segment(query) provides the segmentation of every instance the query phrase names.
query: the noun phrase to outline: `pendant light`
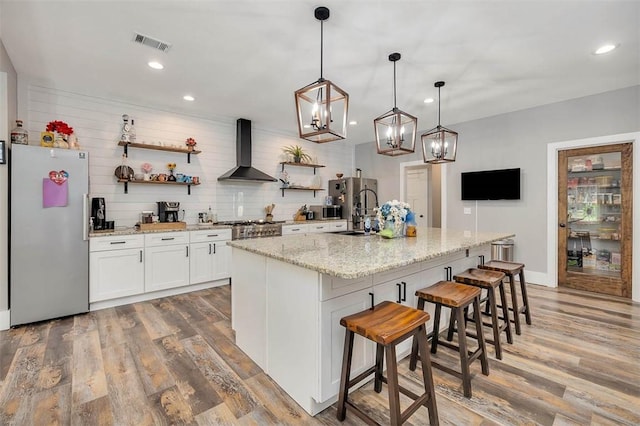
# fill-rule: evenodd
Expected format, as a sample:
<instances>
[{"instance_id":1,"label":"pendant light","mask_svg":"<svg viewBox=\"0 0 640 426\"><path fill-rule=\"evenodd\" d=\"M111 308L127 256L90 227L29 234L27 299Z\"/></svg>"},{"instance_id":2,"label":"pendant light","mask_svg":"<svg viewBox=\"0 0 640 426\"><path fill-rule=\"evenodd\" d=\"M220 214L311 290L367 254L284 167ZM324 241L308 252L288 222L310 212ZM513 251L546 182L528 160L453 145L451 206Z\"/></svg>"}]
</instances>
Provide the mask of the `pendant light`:
<instances>
[{"instance_id":1,"label":"pendant light","mask_svg":"<svg viewBox=\"0 0 640 426\"><path fill-rule=\"evenodd\" d=\"M298 120L299 137L317 143L323 143L347 138L346 136L349 95L330 81L323 78L323 22L329 18L330 13L327 7L316 7L314 14L321 24L320 79L296 91L295 95Z\"/></svg>"},{"instance_id":2,"label":"pendant light","mask_svg":"<svg viewBox=\"0 0 640 426\"><path fill-rule=\"evenodd\" d=\"M400 53L391 53L388 58L393 64L394 73L393 80L393 87L394 107L389 111L380 116L374 120L374 124L378 154L393 156L408 154L415 152L415 144L417 125L417 118L398 109L396 101L396 63L401 57Z\"/></svg>"},{"instance_id":3,"label":"pendant light","mask_svg":"<svg viewBox=\"0 0 640 426\"><path fill-rule=\"evenodd\" d=\"M455 161L457 148L458 133L452 130L446 128L440 125L440 88L445 85L445 81L438 81L433 85L438 88L438 126L421 135L421 139L423 148L423 158L425 163L430 163L434 164L451 162Z\"/></svg>"}]
</instances>

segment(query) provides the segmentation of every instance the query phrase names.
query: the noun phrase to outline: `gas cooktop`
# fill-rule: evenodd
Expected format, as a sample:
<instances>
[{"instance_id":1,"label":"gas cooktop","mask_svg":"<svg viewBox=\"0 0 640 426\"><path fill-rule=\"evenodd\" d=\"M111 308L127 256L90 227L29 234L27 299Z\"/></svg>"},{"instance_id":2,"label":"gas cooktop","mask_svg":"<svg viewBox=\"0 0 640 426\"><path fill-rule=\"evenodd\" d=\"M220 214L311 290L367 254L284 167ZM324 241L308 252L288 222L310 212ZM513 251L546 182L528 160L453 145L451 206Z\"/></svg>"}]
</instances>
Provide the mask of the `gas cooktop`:
<instances>
[{"instance_id":1,"label":"gas cooktop","mask_svg":"<svg viewBox=\"0 0 640 426\"><path fill-rule=\"evenodd\" d=\"M259 225L280 224L286 222L284 221L276 221L254 220L238 220L236 221L229 221L219 222L218 224L224 225L237 226L244 226Z\"/></svg>"},{"instance_id":2,"label":"gas cooktop","mask_svg":"<svg viewBox=\"0 0 640 426\"><path fill-rule=\"evenodd\" d=\"M239 220L233 221L221 222L220 224L232 226L232 240L269 237L282 235L282 224L285 221L272 221L268 222L263 220Z\"/></svg>"}]
</instances>

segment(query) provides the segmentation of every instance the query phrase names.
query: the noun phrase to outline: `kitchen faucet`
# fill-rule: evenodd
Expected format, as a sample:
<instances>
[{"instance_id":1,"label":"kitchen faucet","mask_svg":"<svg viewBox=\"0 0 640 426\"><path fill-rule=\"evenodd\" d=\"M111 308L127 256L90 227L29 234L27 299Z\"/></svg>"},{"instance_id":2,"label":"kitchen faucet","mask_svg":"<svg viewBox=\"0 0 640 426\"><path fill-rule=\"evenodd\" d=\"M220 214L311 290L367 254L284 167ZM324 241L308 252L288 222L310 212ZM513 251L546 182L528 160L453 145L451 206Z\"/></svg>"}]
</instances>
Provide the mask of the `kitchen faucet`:
<instances>
[{"instance_id":1,"label":"kitchen faucet","mask_svg":"<svg viewBox=\"0 0 640 426\"><path fill-rule=\"evenodd\" d=\"M375 197L375 208L379 207L377 194L373 189L367 188L365 186L365 188L361 190L357 193L355 198L359 197L361 193L368 191L372 192ZM358 201L355 205L355 207L354 212L355 212L354 216L362 216L366 215L366 206L362 215L360 211L362 203ZM366 201L366 193L365 196L365 205L367 204Z\"/></svg>"}]
</instances>

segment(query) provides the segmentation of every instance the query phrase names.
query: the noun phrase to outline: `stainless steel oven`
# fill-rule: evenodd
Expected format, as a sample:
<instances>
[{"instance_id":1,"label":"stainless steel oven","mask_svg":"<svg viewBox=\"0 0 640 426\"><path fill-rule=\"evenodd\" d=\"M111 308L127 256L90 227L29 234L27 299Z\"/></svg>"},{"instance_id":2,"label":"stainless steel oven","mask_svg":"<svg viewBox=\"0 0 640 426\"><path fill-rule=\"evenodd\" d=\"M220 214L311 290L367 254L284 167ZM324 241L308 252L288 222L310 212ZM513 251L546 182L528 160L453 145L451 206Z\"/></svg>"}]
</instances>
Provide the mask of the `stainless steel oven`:
<instances>
[{"instance_id":1,"label":"stainless steel oven","mask_svg":"<svg viewBox=\"0 0 640 426\"><path fill-rule=\"evenodd\" d=\"M282 225L283 221L269 222L258 220L254 221L249 220L245 221L236 221L222 222L221 224L232 226L232 240L238 240L256 238L260 238L278 236L282 236Z\"/></svg>"}]
</instances>

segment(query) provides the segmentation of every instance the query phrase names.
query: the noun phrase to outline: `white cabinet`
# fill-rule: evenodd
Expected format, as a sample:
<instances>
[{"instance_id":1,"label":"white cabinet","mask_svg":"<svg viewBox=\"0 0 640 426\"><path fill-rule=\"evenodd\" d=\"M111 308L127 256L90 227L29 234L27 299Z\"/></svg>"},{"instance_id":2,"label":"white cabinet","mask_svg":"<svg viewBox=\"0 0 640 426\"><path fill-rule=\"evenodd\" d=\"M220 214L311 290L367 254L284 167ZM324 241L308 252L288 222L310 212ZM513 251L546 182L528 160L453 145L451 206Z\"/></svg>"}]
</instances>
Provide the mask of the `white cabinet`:
<instances>
[{"instance_id":1,"label":"white cabinet","mask_svg":"<svg viewBox=\"0 0 640 426\"><path fill-rule=\"evenodd\" d=\"M144 237L140 235L130 235L119 237L105 237L90 239L90 277L89 302L95 302L144 293Z\"/></svg>"},{"instance_id":2,"label":"white cabinet","mask_svg":"<svg viewBox=\"0 0 640 426\"><path fill-rule=\"evenodd\" d=\"M189 280L190 284L195 284L205 282L230 278L231 274L231 248L225 244L231 239L231 230L227 229L222 230L212 230L194 231L190 232L190 276Z\"/></svg>"},{"instance_id":3,"label":"white cabinet","mask_svg":"<svg viewBox=\"0 0 640 426\"><path fill-rule=\"evenodd\" d=\"M308 232L311 233L321 233L330 232L330 224L329 224L325 222L319 222L317 223L311 223L307 225L308 227Z\"/></svg>"},{"instance_id":4,"label":"white cabinet","mask_svg":"<svg viewBox=\"0 0 640 426\"><path fill-rule=\"evenodd\" d=\"M187 232L170 232L166 233L145 234L145 271L144 278L146 292L185 286L189 284L189 236Z\"/></svg>"},{"instance_id":5,"label":"white cabinet","mask_svg":"<svg viewBox=\"0 0 640 426\"><path fill-rule=\"evenodd\" d=\"M307 233L309 229L308 225L306 223L302 224L284 225L282 227L282 235L302 234Z\"/></svg>"},{"instance_id":6,"label":"white cabinet","mask_svg":"<svg viewBox=\"0 0 640 426\"><path fill-rule=\"evenodd\" d=\"M327 232L334 232L347 231L347 221L345 220L335 220L337 221L329 222L329 229L331 229Z\"/></svg>"}]
</instances>

